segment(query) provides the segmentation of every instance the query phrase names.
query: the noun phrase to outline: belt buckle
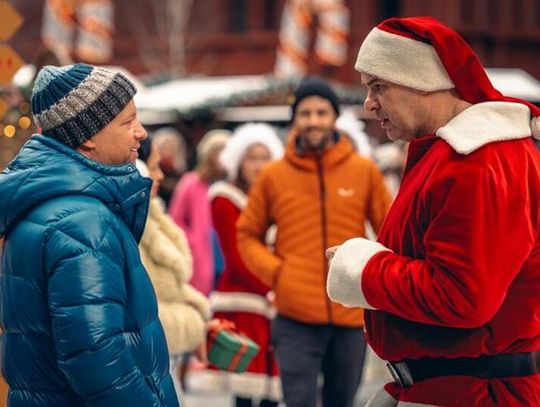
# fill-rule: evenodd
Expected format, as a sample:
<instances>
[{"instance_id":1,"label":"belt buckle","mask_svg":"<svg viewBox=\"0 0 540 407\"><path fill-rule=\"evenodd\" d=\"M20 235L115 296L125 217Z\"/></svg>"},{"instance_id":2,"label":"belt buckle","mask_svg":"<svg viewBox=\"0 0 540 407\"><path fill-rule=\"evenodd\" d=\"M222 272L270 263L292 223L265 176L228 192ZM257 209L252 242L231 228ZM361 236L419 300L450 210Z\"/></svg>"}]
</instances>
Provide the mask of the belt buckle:
<instances>
[{"instance_id":1,"label":"belt buckle","mask_svg":"<svg viewBox=\"0 0 540 407\"><path fill-rule=\"evenodd\" d=\"M414 382L410 370L405 362L392 362L386 361L386 365L395 383L402 387L402 388L411 386Z\"/></svg>"}]
</instances>

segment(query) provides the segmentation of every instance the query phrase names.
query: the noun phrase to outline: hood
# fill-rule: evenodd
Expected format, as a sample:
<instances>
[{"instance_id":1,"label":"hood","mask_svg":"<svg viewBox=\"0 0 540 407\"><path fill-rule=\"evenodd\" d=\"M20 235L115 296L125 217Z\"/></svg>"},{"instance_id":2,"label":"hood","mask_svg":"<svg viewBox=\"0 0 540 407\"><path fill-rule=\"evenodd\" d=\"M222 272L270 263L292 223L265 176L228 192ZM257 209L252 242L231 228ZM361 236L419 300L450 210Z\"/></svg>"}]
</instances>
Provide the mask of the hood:
<instances>
[{"instance_id":1,"label":"hood","mask_svg":"<svg viewBox=\"0 0 540 407\"><path fill-rule=\"evenodd\" d=\"M300 144L299 135L297 130L293 128L288 134L285 155L286 160L297 167L309 171L317 171L316 153L312 152L303 152ZM348 138L341 132L335 132L336 143L332 147L323 151L321 155L322 165L328 169L338 165L355 153L352 145Z\"/></svg>"},{"instance_id":2,"label":"hood","mask_svg":"<svg viewBox=\"0 0 540 407\"><path fill-rule=\"evenodd\" d=\"M137 241L140 240L146 220L151 183L150 179L141 177L134 164L129 163L116 166L106 165L89 159L67 146L49 137L35 134L23 147L17 156L0 175L0 236L5 235L9 229L33 208L50 199L73 195L82 195L99 199L126 223Z\"/></svg>"}]
</instances>

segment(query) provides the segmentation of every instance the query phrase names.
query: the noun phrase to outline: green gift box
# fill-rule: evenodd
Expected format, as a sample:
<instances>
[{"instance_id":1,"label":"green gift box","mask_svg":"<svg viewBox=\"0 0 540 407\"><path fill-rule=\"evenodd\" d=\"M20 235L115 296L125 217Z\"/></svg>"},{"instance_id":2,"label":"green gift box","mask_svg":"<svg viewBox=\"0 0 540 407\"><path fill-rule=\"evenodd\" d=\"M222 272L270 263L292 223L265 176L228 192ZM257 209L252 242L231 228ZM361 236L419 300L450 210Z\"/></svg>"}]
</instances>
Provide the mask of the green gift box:
<instances>
[{"instance_id":1,"label":"green gift box","mask_svg":"<svg viewBox=\"0 0 540 407\"><path fill-rule=\"evenodd\" d=\"M210 363L219 369L239 373L244 372L259 351L259 346L248 337L240 333L234 332L234 325L227 320L225 324L221 323L210 328L207 341L208 359Z\"/></svg>"}]
</instances>

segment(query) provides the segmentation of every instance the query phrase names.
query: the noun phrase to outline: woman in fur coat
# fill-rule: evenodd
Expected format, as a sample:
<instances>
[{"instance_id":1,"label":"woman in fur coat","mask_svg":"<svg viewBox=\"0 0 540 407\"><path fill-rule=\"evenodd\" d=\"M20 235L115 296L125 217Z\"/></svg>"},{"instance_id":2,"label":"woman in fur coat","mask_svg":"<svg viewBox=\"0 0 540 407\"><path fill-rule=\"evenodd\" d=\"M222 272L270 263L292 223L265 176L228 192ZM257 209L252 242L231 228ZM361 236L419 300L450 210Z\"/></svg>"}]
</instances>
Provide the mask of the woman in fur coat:
<instances>
[{"instance_id":1,"label":"woman in fur coat","mask_svg":"<svg viewBox=\"0 0 540 407\"><path fill-rule=\"evenodd\" d=\"M280 158L283 153L282 144L275 132L268 124L252 123L238 127L226 144L220 156L220 161L227 171L228 181L221 181L213 184L209 191L214 226L217 232L225 260L225 269L218 283L217 291L211 294L210 298L215 317L233 321L239 331L247 335L260 346L260 351L243 374L231 374L230 379L231 390L235 397L235 407L252 407L254 398L260 400L259 406L276 406L281 396L277 367L269 342L270 321L275 313L268 297L269 289L248 270L241 259L236 244L236 222L247 201L247 193L263 166L270 160Z\"/></svg>"},{"instance_id":2,"label":"woman in fur coat","mask_svg":"<svg viewBox=\"0 0 540 407\"><path fill-rule=\"evenodd\" d=\"M159 316L164 329L171 358L171 372L178 395L180 388L175 371L183 353L194 351L201 361L205 361L206 357L205 347L206 329L206 322L210 316L210 308L207 298L188 283L192 275L192 259L188 243L184 232L174 222L165 211L163 204L157 196L160 181L163 177L159 164L160 159L158 151L148 138L142 142L137 163L137 167L143 176L149 176L153 181L148 218L139 247L142 262L147 270L153 284L158 302Z\"/></svg>"}]
</instances>

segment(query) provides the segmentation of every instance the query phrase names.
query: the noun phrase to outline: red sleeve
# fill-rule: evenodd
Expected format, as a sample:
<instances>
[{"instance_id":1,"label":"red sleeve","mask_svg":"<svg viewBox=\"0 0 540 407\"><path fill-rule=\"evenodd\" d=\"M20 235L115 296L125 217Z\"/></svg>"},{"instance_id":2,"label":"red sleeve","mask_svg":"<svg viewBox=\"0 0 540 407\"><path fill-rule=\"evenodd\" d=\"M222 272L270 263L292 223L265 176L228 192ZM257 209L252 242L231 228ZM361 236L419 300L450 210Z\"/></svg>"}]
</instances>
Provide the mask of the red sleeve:
<instances>
[{"instance_id":1,"label":"red sleeve","mask_svg":"<svg viewBox=\"0 0 540 407\"><path fill-rule=\"evenodd\" d=\"M234 270L235 278L240 281L248 288L255 292L259 292L263 286L262 282L252 273L247 268L241 258L238 249L236 231L236 223L240 215L240 209L228 199L223 197L217 197L212 200L211 205L213 221L214 227L218 235L221 248L224 256L227 269Z\"/></svg>"},{"instance_id":2,"label":"red sleeve","mask_svg":"<svg viewBox=\"0 0 540 407\"><path fill-rule=\"evenodd\" d=\"M374 255L363 270L361 288L368 303L375 308L392 313L406 319L423 323L462 328L474 328L484 325L492 319L505 299L510 285L526 262L537 239L537 231L531 209L536 206L527 181L527 165L519 162L510 163L499 160L476 162L471 159L461 159L446 164L443 173L433 174L433 182L417 203L423 225L416 226L420 230L425 227L423 234L424 255L419 260L385 251Z\"/></svg>"}]
</instances>

